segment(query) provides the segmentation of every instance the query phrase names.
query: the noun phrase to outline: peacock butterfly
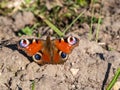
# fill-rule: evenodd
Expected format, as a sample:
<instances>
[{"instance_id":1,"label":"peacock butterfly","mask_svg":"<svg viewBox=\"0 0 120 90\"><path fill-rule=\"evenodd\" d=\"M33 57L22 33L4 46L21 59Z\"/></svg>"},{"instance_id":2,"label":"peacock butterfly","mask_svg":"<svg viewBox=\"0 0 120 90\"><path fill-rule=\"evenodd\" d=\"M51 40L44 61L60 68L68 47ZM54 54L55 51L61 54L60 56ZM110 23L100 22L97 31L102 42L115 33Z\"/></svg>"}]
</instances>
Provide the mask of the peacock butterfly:
<instances>
[{"instance_id":1,"label":"peacock butterfly","mask_svg":"<svg viewBox=\"0 0 120 90\"><path fill-rule=\"evenodd\" d=\"M51 64L59 64L65 62L67 60L68 54L72 53L71 52L74 48L74 47L78 46L79 40L79 39L71 35L69 36L64 38L56 39L51 40L50 37L51 36L47 36L46 40L38 39L21 39L18 43L18 49L25 51L25 52L28 56L32 57L35 62L41 65L50 63Z\"/></svg>"}]
</instances>

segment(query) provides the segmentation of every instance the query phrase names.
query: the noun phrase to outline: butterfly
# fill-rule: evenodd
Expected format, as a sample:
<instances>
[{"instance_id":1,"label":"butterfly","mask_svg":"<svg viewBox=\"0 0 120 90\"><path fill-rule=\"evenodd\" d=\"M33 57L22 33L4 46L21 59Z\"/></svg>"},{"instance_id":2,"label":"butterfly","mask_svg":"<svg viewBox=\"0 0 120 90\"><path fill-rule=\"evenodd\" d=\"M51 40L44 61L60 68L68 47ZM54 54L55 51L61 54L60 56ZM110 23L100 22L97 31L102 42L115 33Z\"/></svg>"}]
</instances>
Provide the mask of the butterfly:
<instances>
[{"instance_id":1,"label":"butterfly","mask_svg":"<svg viewBox=\"0 0 120 90\"><path fill-rule=\"evenodd\" d=\"M68 54L70 54L75 47L78 46L79 40L79 39L71 35L70 36L58 39L54 39L52 40L51 41L50 36L47 36L46 40L38 39L23 39L19 40L18 45L18 49L23 50L30 58L31 56L33 60L37 63L41 65L46 64L58 64L63 63L67 60L68 56Z\"/></svg>"}]
</instances>

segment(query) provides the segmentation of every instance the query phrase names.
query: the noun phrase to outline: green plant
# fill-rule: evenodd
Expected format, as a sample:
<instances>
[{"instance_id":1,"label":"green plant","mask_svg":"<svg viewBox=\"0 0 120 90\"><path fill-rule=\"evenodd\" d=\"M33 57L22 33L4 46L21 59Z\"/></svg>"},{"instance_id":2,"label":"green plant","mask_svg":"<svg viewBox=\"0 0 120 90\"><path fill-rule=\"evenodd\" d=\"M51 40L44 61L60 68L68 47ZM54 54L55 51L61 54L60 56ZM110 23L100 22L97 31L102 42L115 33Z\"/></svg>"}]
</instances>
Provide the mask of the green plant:
<instances>
[{"instance_id":1,"label":"green plant","mask_svg":"<svg viewBox=\"0 0 120 90\"><path fill-rule=\"evenodd\" d=\"M64 34L53 24L47 19L42 15L39 15L40 19L41 17L45 23L59 35L59 36L63 36Z\"/></svg>"},{"instance_id":2,"label":"green plant","mask_svg":"<svg viewBox=\"0 0 120 90\"><path fill-rule=\"evenodd\" d=\"M102 22L102 19L100 15L99 18L97 18L93 15L95 15L95 8L93 6L91 9L92 16L91 14L90 22L90 26L89 37L90 41L93 37L92 35L93 25L95 23L97 23L96 35L95 38L96 42L98 42L98 38L99 34L100 26ZM91 3L92 6L98 1L96 0L92 0Z\"/></svg>"},{"instance_id":3,"label":"green plant","mask_svg":"<svg viewBox=\"0 0 120 90\"><path fill-rule=\"evenodd\" d=\"M91 29L90 27L89 37L91 40L92 36L92 31L93 25L94 23L98 23L98 25L96 35L96 41L98 41L99 29L101 20L100 19L95 17L94 14L94 8L92 8L92 16L83 16L84 11L80 14L79 14L80 12L79 11L81 6L84 7L89 6L90 3L94 4L95 3L98 1L96 0L89 1L85 0L74 0L76 1L70 0L66 0L62 3L58 2L52 6L53 5L49 4L47 7L46 3L47 3L50 1L35 0L34 1L30 0L24 0L24 2L20 2L19 6L16 6L12 8L8 9L9 10L13 10L10 15L12 15L16 12L20 10L21 11L29 11L33 12L33 14L37 17L39 17L43 20L38 20L37 23L38 23L42 26L43 25L44 27L45 23L51 28L60 36L64 36L65 34L72 25L75 24L76 21L78 21L78 23L82 23L86 22L86 23L90 24ZM27 26L21 30L18 34L20 36L24 34L27 35L32 35L34 30L30 27ZM7 5L5 4L4 4L2 9L5 9L7 12L7 10L4 5ZM4 14L3 10L1 10L0 13L3 14ZM54 0L51 2L55 3L55 1ZM51 8L48 7L50 7L51 5ZM60 29L57 28L59 27Z\"/></svg>"},{"instance_id":4,"label":"green plant","mask_svg":"<svg viewBox=\"0 0 120 90\"><path fill-rule=\"evenodd\" d=\"M35 25L31 27L27 26L19 31L18 34L18 36L26 35L30 35L29 36L33 34L34 29L40 24L36 23Z\"/></svg>"},{"instance_id":5,"label":"green plant","mask_svg":"<svg viewBox=\"0 0 120 90\"><path fill-rule=\"evenodd\" d=\"M31 83L32 87L32 89L30 90L35 90L35 81L32 81L32 85Z\"/></svg>"},{"instance_id":6,"label":"green plant","mask_svg":"<svg viewBox=\"0 0 120 90\"><path fill-rule=\"evenodd\" d=\"M82 6L87 6L88 4L88 0L77 0L77 3Z\"/></svg>"},{"instance_id":7,"label":"green plant","mask_svg":"<svg viewBox=\"0 0 120 90\"><path fill-rule=\"evenodd\" d=\"M26 35L32 35L33 31L30 27L26 26L26 27L22 29L22 30L18 32L18 36L22 36L23 34Z\"/></svg>"},{"instance_id":8,"label":"green plant","mask_svg":"<svg viewBox=\"0 0 120 90\"><path fill-rule=\"evenodd\" d=\"M98 42L99 31L100 29L100 24L102 20L101 17L99 17L97 25L96 36L96 42Z\"/></svg>"},{"instance_id":9,"label":"green plant","mask_svg":"<svg viewBox=\"0 0 120 90\"><path fill-rule=\"evenodd\" d=\"M83 12L78 15L73 21L73 23L72 21L70 25L68 25L68 27L63 31L65 32L61 32L60 29L59 29L47 19L43 16L45 15L39 15L40 19L41 17L43 21L51 28L60 36L64 36L67 30L80 18L85 12L84 10ZM37 15L39 14L35 12L36 16Z\"/></svg>"},{"instance_id":10,"label":"green plant","mask_svg":"<svg viewBox=\"0 0 120 90\"><path fill-rule=\"evenodd\" d=\"M72 23L71 21L71 24L67 26L67 27L64 31L64 35L68 29L81 17L85 12L84 10L83 12L78 15L73 21Z\"/></svg>"},{"instance_id":11,"label":"green plant","mask_svg":"<svg viewBox=\"0 0 120 90\"><path fill-rule=\"evenodd\" d=\"M112 88L116 82L120 75L120 68L118 68L118 69L112 80L108 86L107 86L106 90L111 90Z\"/></svg>"},{"instance_id":12,"label":"green plant","mask_svg":"<svg viewBox=\"0 0 120 90\"><path fill-rule=\"evenodd\" d=\"M25 2L25 4L30 4L31 0L24 0Z\"/></svg>"}]
</instances>

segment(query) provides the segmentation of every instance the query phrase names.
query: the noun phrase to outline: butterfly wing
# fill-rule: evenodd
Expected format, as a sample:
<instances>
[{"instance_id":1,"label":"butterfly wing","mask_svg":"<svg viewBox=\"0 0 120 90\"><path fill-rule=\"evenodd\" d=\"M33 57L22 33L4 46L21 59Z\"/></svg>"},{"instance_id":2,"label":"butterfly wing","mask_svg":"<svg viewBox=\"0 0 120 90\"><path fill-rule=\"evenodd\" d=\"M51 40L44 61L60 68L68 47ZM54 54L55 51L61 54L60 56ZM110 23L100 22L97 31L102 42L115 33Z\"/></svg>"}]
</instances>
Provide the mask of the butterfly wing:
<instances>
[{"instance_id":1,"label":"butterfly wing","mask_svg":"<svg viewBox=\"0 0 120 90\"><path fill-rule=\"evenodd\" d=\"M50 61L50 55L48 50L46 50L46 41L45 40L37 39L23 39L19 41L18 45L18 49L23 50L27 55L32 57L34 61L38 63L39 64L49 63Z\"/></svg>"},{"instance_id":2,"label":"butterfly wing","mask_svg":"<svg viewBox=\"0 0 120 90\"><path fill-rule=\"evenodd\" d=\"M54 43L57 48L65 53L70 54L68 53L72 53L70 52L74 49L73 48L77 46L79 42L79 39L75 37L71 36L63 38L55 40L54 39Z\"/></svg>"},{"instance_id":3,"label":"butterfly wing","mask_svg":"<svg viewBox=\"0 0 120 90\"><path fill-rule=\"evenodd\" d=\"M75 37L71 36L68 37L59 39L57 39L53 40L55 48L54 49L54 54L53 59L54 63L62 63L66 61L69 53L72 53L70 52L74 49L73 48L77 46L79 42L79 39Z\"/></svg>"},{"instance_id":4,"label":"butterfly wing","mask_svg":"<svg viewBox=\"0 0 120 90\"><path fill-rule=\"evenodd\" d=\"M43 45L44 41L43 40L35 39L23 39L19 41L18 44L18 49L25 51L27 55L31 56L35 54L43 48Z\"/></svg>"}]
</instances>

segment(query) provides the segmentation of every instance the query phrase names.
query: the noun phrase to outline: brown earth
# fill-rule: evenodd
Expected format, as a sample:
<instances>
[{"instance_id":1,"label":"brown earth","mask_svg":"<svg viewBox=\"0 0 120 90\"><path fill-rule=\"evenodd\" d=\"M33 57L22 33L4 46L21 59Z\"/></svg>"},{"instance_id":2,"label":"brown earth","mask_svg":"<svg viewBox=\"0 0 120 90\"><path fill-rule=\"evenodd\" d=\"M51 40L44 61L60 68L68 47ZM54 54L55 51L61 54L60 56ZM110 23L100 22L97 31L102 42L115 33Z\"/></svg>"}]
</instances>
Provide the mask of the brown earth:
<instances>
[{"instance_id":1,"label":"brown earth","mask_svg":"<svg viewBox=\"0 0 120 90\"><path fill-rule=\"evenodd\" d=\"M61 65L53 65L49 64L41 66L40 66L34 62L30 62L29 59L19 52L18 50L15 42L19 40L19 36L16 36L16 31L17 31L29 24L34 23L34 19L35 19L34 15L30 12L19 12L15 15L12 17L0 16L0 90L31 90L33 80L35 83L35 90L104 90L106 87L110 82L115 73L115 72L120 65L120 1L118 0L106 0L103 5L102 12L101 10L103 17L103 22L100 27L99 38L99 44L94 41L90 41L88 37L89 32L87 31L91 28L85 23L84 22L81 26L83 27L76 28L72 33L76 33L80 40L79 45L79 46L75 48L71 54L69 56L68 61ZM97 25L93 25L95 30ZM108 49L112 47L112 50ZM93 34L95 33L94 31ZM94 40L94 36L93 39Z\"/></svg>"}]
</instances>

